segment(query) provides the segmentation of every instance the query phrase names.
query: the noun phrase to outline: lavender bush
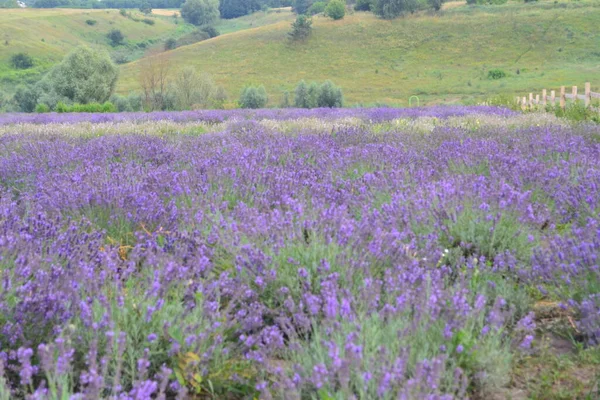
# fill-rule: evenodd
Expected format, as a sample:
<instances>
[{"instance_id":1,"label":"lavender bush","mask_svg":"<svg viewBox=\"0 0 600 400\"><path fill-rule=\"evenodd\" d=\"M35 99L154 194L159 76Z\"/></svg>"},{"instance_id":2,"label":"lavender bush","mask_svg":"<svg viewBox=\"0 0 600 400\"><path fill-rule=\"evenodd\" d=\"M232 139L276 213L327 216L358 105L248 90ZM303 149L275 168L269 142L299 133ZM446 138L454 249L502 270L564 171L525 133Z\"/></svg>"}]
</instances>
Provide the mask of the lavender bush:
<instances>
[{"instance_id":1,"label":"lavender bush","mask_svg":"<svg viewBox=\"0 0 600 400\"><path fill-rule=\"evenodd\" d=\"M577 315L577 328L591 346L600 340L600 276L598 272L600 185L599 126L565 126L553 120L542 121L535 115L517 117L504 109L455 107L411 110L284 110L96 115L4 115L0 138L0 398L163 399L169 398L360 399L452 399L484 395L507 385L514 356L533 345L535 324L531 312L534 292L562 302Z\"/></svg>"}]
</instances>

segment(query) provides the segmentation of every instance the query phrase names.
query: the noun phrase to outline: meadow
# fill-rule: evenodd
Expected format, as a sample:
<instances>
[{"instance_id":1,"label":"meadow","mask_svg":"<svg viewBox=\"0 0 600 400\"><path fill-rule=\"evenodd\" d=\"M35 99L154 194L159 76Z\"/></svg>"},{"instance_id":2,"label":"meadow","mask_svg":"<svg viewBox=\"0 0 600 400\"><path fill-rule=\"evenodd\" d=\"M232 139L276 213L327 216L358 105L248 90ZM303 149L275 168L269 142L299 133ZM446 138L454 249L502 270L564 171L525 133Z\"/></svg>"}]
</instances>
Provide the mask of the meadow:
<instances>
[{"instance_id":1,"label":"meadow","mask_svg":"<svg viewBox=\"0 0 600 400\"><path fill-rule=\"evenodd\" d=\"M101 114L0 115L0 399L18 398L211 399L519 399L594 399L600 397L600 269L600 125L572 124L545 113L521 114L495 107L434 107L418 109L258 110Z\"/></svg>"},{"instance_id":2,"label":"meadow","mask_svg":"<svg viewBox=\"0 0 600 400\"><path fill-rule=\"evenodd\" d=\"M168 53L174 71L190 66L211 74L235 100L245 86L263 84L270 96L270 106L278 106L285 91L292 92L299 80L320 81L330 79L343 88L346 103L366 105L380 103L407 106L409 96L418 95L422 104L477 103L498 95L513 96L543 89L557 89L563 85L582 85L587 81L595 82L600 70L600 30L597 22L600 18L600 8L597 1L573 1L510 2L500 6L468 6L455 4L439 13L420 12L390 21L380 19L370 13L354 12L337 22L323 16L313 17L313 33L305 43L289 43L290 21L281 21L254 29L247 29L207 41L179 48ZM139 73L143 60L123 66L117 92L124 93L139 89ZM489 73L497 68L506 74L503 79L490 79Z\"/></svg>"}]
</instances>

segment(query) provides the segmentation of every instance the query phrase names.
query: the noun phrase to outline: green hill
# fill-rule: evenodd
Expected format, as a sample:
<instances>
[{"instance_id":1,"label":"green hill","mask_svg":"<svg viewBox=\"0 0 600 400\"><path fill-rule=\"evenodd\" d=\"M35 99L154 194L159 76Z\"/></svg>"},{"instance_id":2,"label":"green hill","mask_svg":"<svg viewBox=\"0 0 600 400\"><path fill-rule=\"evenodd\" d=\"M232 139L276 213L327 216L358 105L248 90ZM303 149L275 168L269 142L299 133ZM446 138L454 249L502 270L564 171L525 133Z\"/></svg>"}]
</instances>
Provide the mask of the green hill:
<instances>
[{"instance_id":1,"label":"green hill","mask_svg":"<svg viewBox=\"0 0 600 400\"><path fill-rule=\"evenodd\" d=\"M277 104L282 93L293 88L299 80L318 80L331 79L343 88L347 103L384 102L406 104L409 96L418 95L425 103L470 101L502 93L510 94L563 85L583 84L586 79L600 83L600 2L570 2L511 3L501 6L452 7L439 15L423 13L390 21L381 20L368 13L355 13L338 22L321 17L315 18L313 36L305 44L290 44L286 39L291 24L287 21L253 29L245 30L174 50L169 54L174 70L189 65L214 75L235 99L246 84L264 84L271 97L271 104ZM123 65L118 91L123 93L138 89L139 62ZM488 79L490 69L501 69L507 76L499 80Z\"/></svg>"},{"instance_id":2,"label":"green hill","mask_svg":"<svg viewBox=\"0 0 600 400\"><path fill-rule=\"evenodd\" d=\"M40 74L59 61L72 49L80 44L97 45L107 48L110 52L122 50L132 59L141 57L149 46L161 45L165 38L184 34L193 28L181 21L177 26L173 18L165 17L153 17L154 24L150 25L140 21L144 17L139 13L134 16L138 21L120 15L118 10L37 9L0 9L0 87L6 88L27 80L35 80ZM20 52L26 52L35 59L35 67L28 70L15 70L10 65L10 56ZM126 46L112 48L105 35L112 29L120 29L126 38ZM89 20L95 22L91 25L85 22Z\"/></svg>"}]
</instances>

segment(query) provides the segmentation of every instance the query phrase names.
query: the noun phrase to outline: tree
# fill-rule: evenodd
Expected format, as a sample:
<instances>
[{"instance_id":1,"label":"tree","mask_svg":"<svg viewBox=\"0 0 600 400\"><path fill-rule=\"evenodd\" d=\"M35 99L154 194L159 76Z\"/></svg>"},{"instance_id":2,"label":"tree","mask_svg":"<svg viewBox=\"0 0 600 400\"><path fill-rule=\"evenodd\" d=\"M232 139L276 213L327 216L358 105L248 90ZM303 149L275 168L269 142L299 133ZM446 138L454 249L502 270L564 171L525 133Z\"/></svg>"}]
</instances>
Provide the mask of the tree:
<instances>
[{"instance_id":1,"label":"tree","mask_svg":"<svg viewBox=\"0 0 600 400\"><path fill-rule=\"evenodd\" d=\"M418 5L417 0L376 0L374 6L372 9L375 14L385 19L392 19L397 17L405 13L417 11Z\"/></svg>"},{"instance_id":2,"label":"tree","mask_svg":"<svg viewBox=\"0 0 600 400\"><path fill-rule=\"evenodd\" d=\"M323 107L334 108L343 106L343 99L342 90L330 81L328 80L323 83L319 89L318 99L317 101L319 107Z\"/></svg>"},{"instance_id":3,"label":"tree","mask_svg":"<svg viewBox=\"0 0 600 400\"><path fill-rule=\"evenodd\" d=\"M260 10L261 6L260 2L255 0L221 0L219 8L221 17L225 19L230 19L240 17L251 13L255 11Z\"/></svg>"},{"instance_id":4,"label":"tree","mask_svg":"<svg viewBox=\"0 0 600 400\"><path fill-rule=\"evenodd\" d=\"M303 80L298 83L295 89L294 106L297 108L311 108L308 90L308 86L304 80Z\"/></svg>"},{"instance_id":5,"label":"tree","mask_svg":"<svg viewBox=\"0 0 600 400\"><path fill-rule=\"evenodd\" d=\"M112 29L107 35L108 39L111 41L111 45L114 47L122 44L124 40L124 36L120 30L116 29Z\"/></svg>"},{"instance_id":6,"label":"tree","mask_svg":"<svg viewBox=\"0 0 600 400\"><path fill-rule=\"evenodd\" d=\"M357 0L355 5L354 8L356 11L371 11L374 5L374 0Z\"/></svg>"},{"instance_id":7,"label":"tree","mask_svg":"<svg viewBox=\"0 0 600 400\"><path fill-rule=\"evenodd\" d=\"M211 108L218 107L220 103L224 101L224 92L221 87L217 85L209 74L198 74L195 69L191 67L186 67L175 76L172 87L177 109L184 110L195 108Z\"/></svg>"},{"instance_id":8,"label":"tree","mask_svg":"<svg viewBox=\"0 0 600 400\"><path fill-rule=\"evenodd\" d=\"M170 61L168 57L165 53L157 53L146 57L142 60L141 65L139 80L143 93L145 106L151 110L166 110L169 104L169 95L168 90L170 70Z\"/></svg>"},{"instance_id":9,"label":"tree","mask_svg":"<svg viewBox=\"0 0 600 400\"><path fill-rule=\"evenodd\" d=\"M442 7L444 0L427 0L430 7L436 11L439 11Z\"/></svg>"},{"instance_id":10,"label":"tree","mask_svg":"<svg viewBox=\"0 0 600 400\"><path fill-rule=\"evenodd\" d=\"M339 20L344 18L346 10L346 4L344 0L330 0L325 9L325 15L335 20Z\"/></svg>"},{"instance_id":11,"label":"tree","mask_svg":"<svg viewBox=\"0 0 600 400\"><path fill-rule=\"evenodd\" d=\"M303 41L307 39L310 35L312 31L312 19L304 15L298 15L296 21L292 23L292 30L288 34L292 41Z\"/></svg>"},{"instance_id":12,"label":"tree","mask_svg":"<svg viewBox=\"0 0 600 400\"><path fill-rule=\"evenodd\" d=\"M192 24L197 26L212 25L218 20L220 14L218 0L187 0L183 5L181 9L181 15L183 19Z\"/></svg>"},{"instance_id":13,"label":"tree","mask_svg":"<svg viewBox=\"0 0 600 400\"><path fill-rule=\"evenodd\" d=\"M118 77L118 68L114 65L106 52L92 49L88 47L82 46L72 51L39 82L37 86L41 92L40 97L49 97L60 100L65 99L76 103L85 104L93 102L103 103L108 100L114 90Z\"/></svg>"},{"instance_id":14,"label":"tree","mask_svg":"<svg viewBox=\"0 0 600 400\"><path fill-rule=\"evenodd\" d=\"M257 109L265 107L268 101L268 97L264 86L255 87L249 86L244 89L241 95L239 103L242 108Z\"/></svg>"},{"instance_id":15,"label":"tree","mask_svg":"<svg viewBox=\"0 0 600 400\"><path fill-rule=\"evenodd\" d=\"M145 13L143 14L148 15L152 13L152 8L149 2L147 1L143 1L140 6L139 8L140 12Z\"/></svg>"},{"instance_id":16,"label":"tree","mask_svg":"<svg viewBox=\"0 0 600 400\"><path fill-rule=\"evenodd\" d=\"M306 14L308 10L311 6L313 2L312 0L294 0L293 6L293 10L296 14L301 15Z\"/></svg>"},{"instance_id":17,"label":"tree","mask_svg":"<svg viewBox=\"0 0 600 400\"><path fill-rule=\"evenodd\" d=\"M17 88L17 89L13 97L13 102L21 112L26 112L30 113L34 111L38 100L39 95L34 87L25 87L21 86Z\"/></svg>"},{"instance_id":18,"label":"tree","mask_svg":"<svg viewBox=\"0 0 600 400\"><path fill-rule=\"evenodd\" d=\"M21 52L21 53L14 54L11 58L11 65L16 69L27 69L33 67L34 63L32 57L30 56L26 53Z\"/></svg>"}]
</instances>

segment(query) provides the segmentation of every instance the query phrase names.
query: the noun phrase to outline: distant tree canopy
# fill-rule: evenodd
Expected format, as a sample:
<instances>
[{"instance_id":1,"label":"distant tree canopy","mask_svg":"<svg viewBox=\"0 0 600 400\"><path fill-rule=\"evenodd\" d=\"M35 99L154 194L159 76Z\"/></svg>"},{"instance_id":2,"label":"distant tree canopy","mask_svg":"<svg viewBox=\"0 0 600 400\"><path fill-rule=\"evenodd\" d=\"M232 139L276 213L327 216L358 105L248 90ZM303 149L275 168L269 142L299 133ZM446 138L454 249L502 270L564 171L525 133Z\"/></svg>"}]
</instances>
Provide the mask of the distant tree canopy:
<instances>
[{"instance_id":1,"label":"distant tree canopy","mask_svg":"<svg viewBox=\"0 0 600 400\"><path fill-rule=\"evenodd\" d=\"M33 58L26 53L22 52L12 55L10 61L11 59L11 65L16 69L27 69L33 67L34 63Z\"/></svg>"},{"instance_id":2,"label":"distant tree canopy","mask_svg":"<svg viewBox=\"0 0 600 400\"><path fill-rule=\"evenodd\" d=\"M376 0L372 10L375 14L385 19L392 19L404 14L414 12L419 9L419 4L417 0Z\"/></svg>"},{"instance_id":3,"label":"distant tree canopy","mask_svg":"<svg viewBox=\"0 0 600 400\"><path fill-rule=\"evenodd\" d=\"M301 15L306 14L314 1L310 0L294 0L293 5L293 10L296 14Z\"/></svg>"},{"instance_id":4,"label":"distant tree canopy","mask_svg":"<svg viewBox=\"0 0 600 400\"><path fill-rule=\"evenodd\" d=\"M194 25L200 26L211 25L217 22L220 14L218 0L187 0L183 5L181 9L181 15L184 20Z\"/></svg>"}]
</instances>

